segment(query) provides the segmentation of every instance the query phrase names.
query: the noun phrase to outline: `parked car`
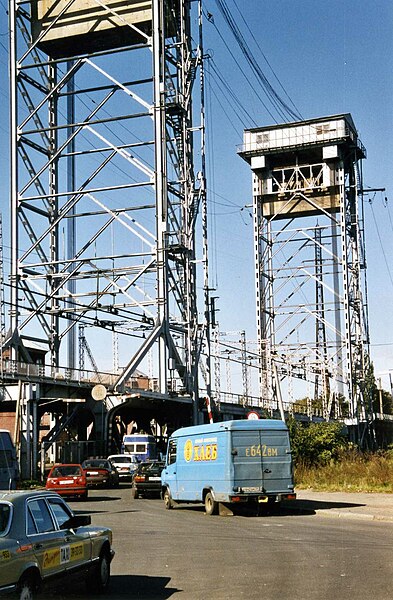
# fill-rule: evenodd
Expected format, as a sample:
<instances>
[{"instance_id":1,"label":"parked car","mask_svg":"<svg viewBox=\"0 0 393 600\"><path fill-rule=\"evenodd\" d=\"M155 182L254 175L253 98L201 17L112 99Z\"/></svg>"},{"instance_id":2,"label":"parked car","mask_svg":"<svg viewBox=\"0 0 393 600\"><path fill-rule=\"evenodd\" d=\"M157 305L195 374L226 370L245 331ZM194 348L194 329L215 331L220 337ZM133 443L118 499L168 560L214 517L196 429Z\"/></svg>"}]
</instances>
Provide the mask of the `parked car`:
<instances>
[{"instance_id":1,"label":"parked car","mask_svg":"<svg viewBox=\"0 0 393 600\"><path fill-rule=\"evenodd\" d=\"M110 566L114 553L112 549L112 531L105 527L90 526L91 517L86 515L75 515L65 501L58 494L47 491L18 491L0 492L0 596L15 597L21 600L32 600L39 588L47 585L50 579L55 585L63 576L66 583L70 575L80 573L84 578L89 590L100 592L108 586L110 575Z\"/></svg>"},{"instance_id":2,"label":"parked car","mask_svg":"<svg viewBox=\"0 0 393 600\"><path fill-rule=\"evenodd\" d=\"M98 459L90 458L82 462L82 467L86 475L88 487L100 486L103 487L118 487L119 483L119 474L113 464L108 459Z\"/></svg>"},{"instance_id":3,"label":"parked car","mask_svg":"<svg viewBox=\"0 0 393 600\"><path fill-rule=\"evenodd\" d=\"M85 473L80 464L61 464L53 466L49 474L46 483L46 489L56 492L62 496L76 496L85 499L88 497L87 480Z\"/></svg>"},{"instance_id":4,"label":"parked car","mask_svg":"<svg viewBox=\"0 0 393 600\"><path fill-rule=\"evenodd\" d=\"M118 472L120 479L132 479L138 467L139 463L137 459L134 455L124 454L117 454L108 456L108 460L114 465Z\"/></svg>"},{"instance_id":5,"label":"parked car","mask_svg":"<svg viewBox=\"0 0 393 600\"><path fill-rule=\"evenodd\" d=\"M142 495L146 497L150 495L160 496L161 490L161 472L165 463L162 461L146 461L141 463L140 463L133 479L133 484L131 490L132 497L136 499Z\"/></svg>"}]
</instances>

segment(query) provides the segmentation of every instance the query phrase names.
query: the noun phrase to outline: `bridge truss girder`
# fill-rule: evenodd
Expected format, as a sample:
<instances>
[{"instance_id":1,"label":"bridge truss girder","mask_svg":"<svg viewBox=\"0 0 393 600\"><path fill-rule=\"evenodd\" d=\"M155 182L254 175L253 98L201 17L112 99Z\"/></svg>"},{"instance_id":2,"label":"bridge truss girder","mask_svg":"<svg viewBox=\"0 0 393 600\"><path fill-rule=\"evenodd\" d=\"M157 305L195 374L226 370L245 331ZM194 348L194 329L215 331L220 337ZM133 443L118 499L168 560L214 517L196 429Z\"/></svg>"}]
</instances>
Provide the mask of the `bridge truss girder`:
<instances>
[{"instance_id":1,"label":"bridge truss girder","mask_svg":"<svg viewBox=\"0 0 393 600\"><path fill-rule=\"evenodd\" d=\"M113 364L107 353L113 331L123 336L122 349L126 364L113 388L120 393L136 368L142 364L148 352L154 352L160 393L169 394L168 381L176 380L179 391L194 398L194 421L198 410L198 366L204 351L209 350L208 311L198 306L196 281L200 279L208 297L204 117L203 110L202 17L200 2L173 0L153 0L151 32L133 25L133 42L101 50L75 53L72 45L48 56L43 43L54 24L37 36L32 35L32 14L27 3L10 2L11 66L11 281L10 342L13 360L20 360L25 340L40 342L45 345L53 371L66 363L71 372L77 368L76 332L79 324L96 328L95 354L101 371ZM114 9L107 6L107 18L116 23ZM199 323L198 309L206 318Z\"/></svg>"}]
</instances>

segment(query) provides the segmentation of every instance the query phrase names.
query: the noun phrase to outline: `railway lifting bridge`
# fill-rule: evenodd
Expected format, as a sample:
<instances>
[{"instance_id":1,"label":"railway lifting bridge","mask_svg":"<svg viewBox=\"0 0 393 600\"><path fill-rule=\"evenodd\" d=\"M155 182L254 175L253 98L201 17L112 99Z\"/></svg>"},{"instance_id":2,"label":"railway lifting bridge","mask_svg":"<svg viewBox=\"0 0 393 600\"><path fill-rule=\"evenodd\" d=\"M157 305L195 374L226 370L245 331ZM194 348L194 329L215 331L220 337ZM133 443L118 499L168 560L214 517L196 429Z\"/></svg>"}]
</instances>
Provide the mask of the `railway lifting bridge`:
<instances>
[{"instance_id":1,"label":"railway lifting bridge","mask_svg":"<svg viewBox=\"0 0 393 600\"><path fill-rule=\"evenodd\" d=\"M8 315L2 313L1 386L2 425L8 419L26 457L26 475L34 474L46 462L38 447L52 449L57 443L94 444L94 453L107 451L117 441L123 426L154 427L158 438L179 425L203 420L205 412L204 398L218 399L211 381L211 332L215 325L209 286L208 260L202 0L132 0L122 3L112 0L40 0L22 3L11 0L9 13L10 45L11 267ZM357 211L358 175L354 168L363 151L349 116L339 117L354 138L343 135L326 142L323 132L316 145L298 142L272 146L274 128L247 131L240 155L251 164L254 180L254 208L258 330L260 349L260 392L255 399L247 392L235 399L220 392L221 417L244 416L251 407L283 416L286 406L279 396L279 381L300 368L300 356L289 343L279 362L277 308L274 302L273 280L286 274L273 264L275 238L270 227L284 216L289 219L321 213L335 230L329 252L333 272L340 265L346 287L332 310L338 320L339 306L344 306L345 333L329 346L326 337L326 290L330 287L323 272L326 229L316 226L289 235L313 241L315 274L303 263L295 268L317 283L317 340L313 354L302 353L316 376L315 385L327 392L333 372L340 373L350 392L353 419L365 408L359 385L364 358L359 274L361 265ZM93 371L87 374L81 356L92 344ZM333 123L331 118L303 125L317 130ZM333 245L348 243L340 257ZM298 123L288 128L294 133L302 126Z\"/></svg>"}]
</instances>

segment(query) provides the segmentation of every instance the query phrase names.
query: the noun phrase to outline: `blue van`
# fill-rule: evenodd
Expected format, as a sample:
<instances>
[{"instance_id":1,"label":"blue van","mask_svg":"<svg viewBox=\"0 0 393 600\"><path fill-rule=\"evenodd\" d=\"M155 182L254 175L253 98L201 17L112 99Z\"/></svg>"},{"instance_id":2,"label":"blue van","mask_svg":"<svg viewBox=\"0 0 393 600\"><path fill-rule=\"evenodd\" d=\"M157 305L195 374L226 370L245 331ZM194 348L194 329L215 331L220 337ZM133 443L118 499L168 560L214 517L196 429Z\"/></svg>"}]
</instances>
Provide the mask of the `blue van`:
<instances>
[{"instance_id":1,"label":"blue van","mask_svg":"<svg viewBox=\"0 0 393 600\"><path fill-rule=\"evenodd\" d=\"M287 499L295 499L292 460L288 429L283 421L275 420L233 420L205 425L181 428L173 433L169 440L165 467L161 473L162 495L167 510L174 507L177 503L186 502L193 503L197 502L204 503L207 515L217 514L220 503L253 503L261 509L271 503Z\"/></svg>"}]
</instances>

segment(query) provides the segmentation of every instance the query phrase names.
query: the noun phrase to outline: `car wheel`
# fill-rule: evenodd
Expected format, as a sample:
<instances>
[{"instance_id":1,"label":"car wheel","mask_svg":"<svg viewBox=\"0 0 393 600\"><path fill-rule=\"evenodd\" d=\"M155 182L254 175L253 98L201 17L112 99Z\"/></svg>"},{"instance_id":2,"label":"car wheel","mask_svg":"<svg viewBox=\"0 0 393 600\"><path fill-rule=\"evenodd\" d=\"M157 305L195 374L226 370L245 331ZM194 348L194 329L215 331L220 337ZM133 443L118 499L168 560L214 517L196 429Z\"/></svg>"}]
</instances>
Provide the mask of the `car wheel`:
<instances>
[{"instance_id":1,"label":"car wheel","mask_svg":"<svg viewBox=\"0 0 393 600\"><path fill-rule=\"evenodd\" d=\"M210 516L218 513L218 503L215 501L211 492L208 492L205 497L205 510L206 514Z\"/></svg>"},{"instance_id":2,"label":"car wheel","mask_svg":"<svg viewBox=\"0 0 393 600\"><path fill-rule=\"evenodd\" d=\"M18 597L17 595L18 600L33 600L35 591L37 587L36 579L31 575L27 575L22 577L18 585Z\"/></svg>"},{"instance_id":3,"label":"car wheel","mask_svg":"<svg viewBox=\"0 0 393 600\"><path fill-rule=\"evenodd\" d=\"M110 556L108 551L109 550L105 549L101 551L98 564L95 567L91 572L87 582L88 588L94 592L101 592L105 590L109 585L110 573Z\"/></svg>"},{"instance_id":4,"label":"car wheel","mask_svg":"<svg viewBox=\"0 0 393 600\"><path fill-rule=\"evenodd\" d=\"M166 509L169 510L174 508L172 500L170 493L168 489L165 489L165 491L163 497L164 504Z\"/></svg>"}]
</instances>

